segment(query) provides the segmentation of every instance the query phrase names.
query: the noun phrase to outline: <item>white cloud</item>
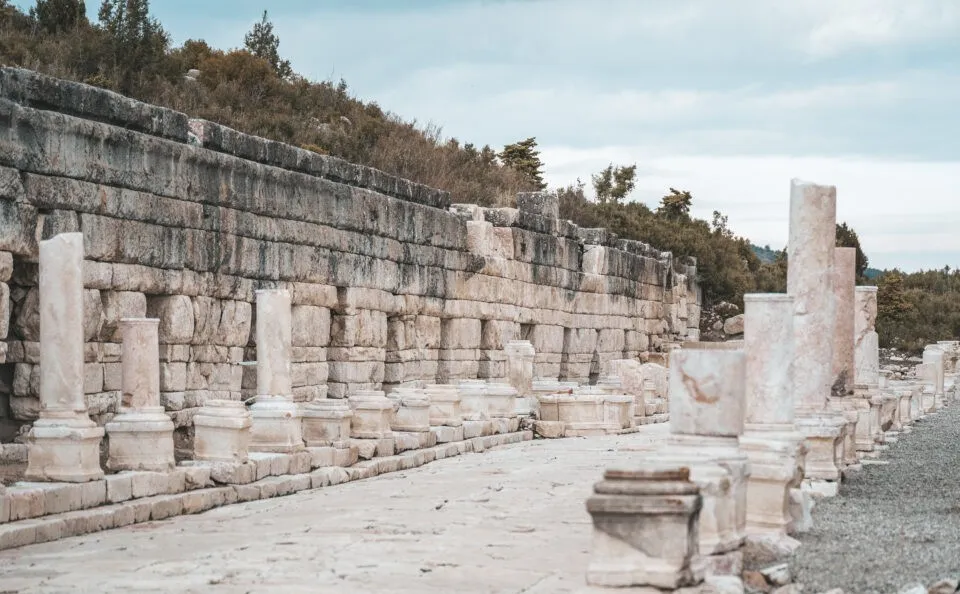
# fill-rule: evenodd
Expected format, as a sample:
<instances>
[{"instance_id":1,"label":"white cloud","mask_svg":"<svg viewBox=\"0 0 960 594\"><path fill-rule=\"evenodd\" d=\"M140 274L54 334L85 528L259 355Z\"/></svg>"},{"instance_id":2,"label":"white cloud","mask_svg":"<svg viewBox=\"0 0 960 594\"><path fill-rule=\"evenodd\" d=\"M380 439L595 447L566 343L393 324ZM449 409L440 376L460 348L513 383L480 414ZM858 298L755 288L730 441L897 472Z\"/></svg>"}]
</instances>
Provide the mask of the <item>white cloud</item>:
<instances>
[{"instance_id":1,"label":"white cloud","mask_svg":"<svg viewBox=\"0 0 960 594\"><path fill-rule=\"evenodd\" d=\"M875 265L915 267L960 263L960 234L953 234L955 180L960 179L960 121L954 116L960 96L960 77L955 70L960 42L960 3L955 0L603 0L458 0L442 6L435 2L397 2L376 10L364 3L321 3L299 12L271 10L284 56L292 59L295 68L316 79L344 77L356 94L408 119L434 123L462 141L497 146L530 136L539 138L550 183L557 185L588 178L609 163L637 163L641 175L635 195L654 205L670 185L693 191L696 213L708 219L714 207L729 215L732 227L758 243L781 247L786 239L789 180L795 176L838 185L840 217L855 226ZM237 46L251 23L221 16L218 25L180 17L191 36L214 35Z\"/></svg>"},{"instance_id":2,"label":"white cloud","mask_svg":"<svg viewBox=\"0 0 960 594\"><path fill-rule=\"evenodd\" d=\"M857 231L864 249L875 266L886 267L896 266L938 268L945 264L960 265L960 234L953 232L950 222L960 220L956 181L960 179L960 162L921 162L880 160L865 158L802 158L778 156L756 157L696 157L672 156L650 157L650 147L615 147L582 151L566 147L548 148L543 153L548 165L545 178L554 186L570 183L572 171L597 171L609 162L638 162L643 169L633 196L654 208L669 186L689 190L694 196L693 215L710 220L714 208L728 215L731 227L757 244L783 248L788 234L790 179L795 177L838 187L838 220L847 222Z\"/></svg>"},{"instance_id":3,"label":"white cloud","mask_svg":"<svg viewBox=\"0 0 960 594\"><path fill-rule=\"evenodd\" d=\"M841 2L828 1L819 3L816 23L806 36L806 49L813 58L830 58L847 51L894 45L904 45L935 40L942 37L955 36L960 30L960 5L951 0L845 0Z\"/></svg>"}]
</instances>

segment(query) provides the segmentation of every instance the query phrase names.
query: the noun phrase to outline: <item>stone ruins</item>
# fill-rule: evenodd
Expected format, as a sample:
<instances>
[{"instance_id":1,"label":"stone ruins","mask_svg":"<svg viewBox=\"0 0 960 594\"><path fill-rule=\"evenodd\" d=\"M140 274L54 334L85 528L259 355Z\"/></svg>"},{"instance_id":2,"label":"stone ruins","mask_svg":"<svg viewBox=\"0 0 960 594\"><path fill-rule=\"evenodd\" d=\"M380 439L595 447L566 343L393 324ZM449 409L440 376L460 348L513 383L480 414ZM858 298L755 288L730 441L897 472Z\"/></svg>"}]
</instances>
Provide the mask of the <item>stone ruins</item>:
<instances>
[{"instance_id":1,"label":"stone ruins","mask_svg":"<svg viewBox=\"0 0 960 594\"><path fill-rule=\"evenodd\" d=\"M811 509L818 498L834 496L844 475L876 457L916 420L950 403L954 390L960 342L929 345L913 378L880 371L874 287L855 287L853 249L835 248L836 190L796 180L791 184L788 293L746 295L741 341L699 342L700 301L694 261L559 219L557 196L543 193L520 194L515 209L449 203L447 194L319 154L255 137L94 88L17 69L0 70L0 335L0 464L9 485L0 485L0 550L357 480L522 440L634 433L643 425L669 422L665 439L625 450L622 467L607 469L585 506L593 519L594 543L584 591L740 591L745 552L761 550L780 558L800 546L792 536L812 528Z\"/></svg>"}]
</instances>

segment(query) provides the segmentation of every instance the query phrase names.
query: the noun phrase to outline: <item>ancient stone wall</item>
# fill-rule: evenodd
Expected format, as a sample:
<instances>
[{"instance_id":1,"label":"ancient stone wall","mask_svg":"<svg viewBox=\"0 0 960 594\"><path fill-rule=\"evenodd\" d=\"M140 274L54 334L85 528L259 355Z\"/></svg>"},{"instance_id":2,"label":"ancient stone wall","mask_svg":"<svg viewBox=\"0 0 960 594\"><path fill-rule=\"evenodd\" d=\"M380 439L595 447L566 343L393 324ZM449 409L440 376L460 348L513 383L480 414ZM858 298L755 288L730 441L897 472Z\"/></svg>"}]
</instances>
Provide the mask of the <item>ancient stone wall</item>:
<instances>
[{"instance_id":1,"label":"ancient stone wall","mask_svg":"<svg viewBox=\"0 0 960 594\"><path fill-rule=\"evenodd\" d=\"M700 313L695 266L640 243L620 239L602 229L583 229L558 218L557 197L539 193L518 196L518 209L451 205L448 194L333 158L233 131L174 111L133 101L110 92L4 67L0 71L0 341L0 441L8 441L39 413L37 242L61 232L81 231L85 242L86 393L91 417L102 425L117 412L121 399L118 321L124 317L159 317L162 401L183 436L188 438L193 414L208 398L242 399L255 393L254 339L255 289L287 287L293 294L294 396L298 402L326 396L340 399L355 389L395 385L407 381L443 382L465 378L502 378L506 376L504 345L513 338L530 339L536 350L535 376L586 381L597 375L606 360L634 357L696 333Z\"/></svg>"}]
</instances>

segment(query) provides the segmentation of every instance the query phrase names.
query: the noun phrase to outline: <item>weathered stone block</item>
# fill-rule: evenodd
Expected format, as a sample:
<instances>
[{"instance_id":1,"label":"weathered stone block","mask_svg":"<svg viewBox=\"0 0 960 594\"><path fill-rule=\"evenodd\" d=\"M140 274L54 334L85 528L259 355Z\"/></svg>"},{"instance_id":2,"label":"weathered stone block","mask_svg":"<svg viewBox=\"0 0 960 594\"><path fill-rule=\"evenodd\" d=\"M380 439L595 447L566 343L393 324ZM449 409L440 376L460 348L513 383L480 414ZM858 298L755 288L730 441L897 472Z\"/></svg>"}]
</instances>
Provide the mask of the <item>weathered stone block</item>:
<instances>
[{"instance_id":1,"label":"weathered stone block","mask_svg":"<svg viewBox=\"0 0 960 594\"><path fill-rule=\"evenodd\" d=\"M159 339L161 344L173 344L182 345L191 343L194 335L194 309L190 298L184 295L174 295L170 296L151 297L147 299L147 316L160 319L159 332Z\"/></svg>"}]
</instances>

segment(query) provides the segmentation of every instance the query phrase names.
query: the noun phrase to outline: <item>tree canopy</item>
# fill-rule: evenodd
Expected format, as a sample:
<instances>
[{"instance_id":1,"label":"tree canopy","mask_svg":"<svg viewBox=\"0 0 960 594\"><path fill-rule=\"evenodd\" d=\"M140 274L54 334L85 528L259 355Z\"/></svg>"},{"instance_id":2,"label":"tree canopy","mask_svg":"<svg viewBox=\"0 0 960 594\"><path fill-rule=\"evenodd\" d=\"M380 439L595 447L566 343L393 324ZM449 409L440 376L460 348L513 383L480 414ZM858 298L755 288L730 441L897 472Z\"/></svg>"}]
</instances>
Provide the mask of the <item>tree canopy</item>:
<instances>
[{"instance_id":1,"label":"tree canopy","mask_svg":"<svg viewBox=\"0 0 960 594\"><path fill-rule=\"evenodd\" d=\"M292 76L293 72L290 62L281 58L279 54L280 39L273 33L274 25L268 18L268 12L264 10L261 21L254 25L252 30L244 36L244 46L251 54L267 61L279 77L286 79Z\"/></svg>"},{"instance_id":2,"label":"tree canopy","mask_svg":"<svg viewBox=\"0 0 960 594\"><path fill-rule=\"evenodd\" d=\"M543 179L543 165L535 137L531 137L512 144L506 145L501 152L497 155L504 164L519 173L525 178L538 190L546 189L547 185Z\"/></svg>"}]
</instances>

